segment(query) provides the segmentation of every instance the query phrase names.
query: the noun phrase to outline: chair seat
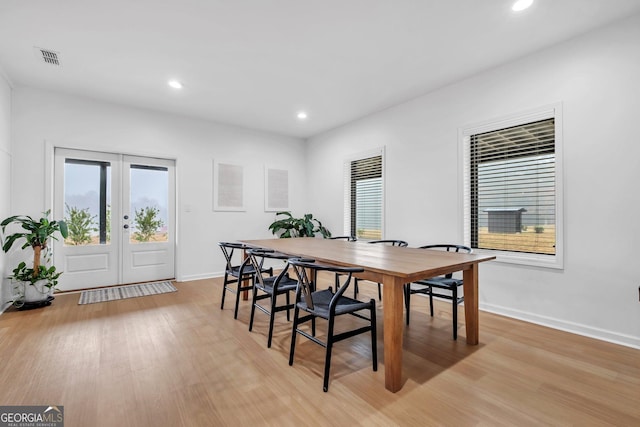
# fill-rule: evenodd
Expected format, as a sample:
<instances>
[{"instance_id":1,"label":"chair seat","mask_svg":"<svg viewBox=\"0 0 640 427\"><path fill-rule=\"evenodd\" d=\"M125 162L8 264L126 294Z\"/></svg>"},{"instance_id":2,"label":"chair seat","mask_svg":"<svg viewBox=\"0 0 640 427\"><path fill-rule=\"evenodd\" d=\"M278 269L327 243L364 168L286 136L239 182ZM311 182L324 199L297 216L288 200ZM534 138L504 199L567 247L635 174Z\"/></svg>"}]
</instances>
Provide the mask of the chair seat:
<instances>
[{"instance_id":1,"label":"chair seat","mask_svg":"<svg viewBox=\"0 0 640 427\"><path fill-rule=\"evenodd\" d=\"M312 294L314 309L309 309L305 301L301 300L298 304L299 308L324 319L329 319L329 305L334 295L335 294L328 289L314 292ZM364 302L343 296L338 301L336 307L335 315L340 315L371 308L371 302Z\"/></svg>"},{"instance_id":2,"label":"chair seat","mask_svg":"<svg viewBox=\"0 0 640 427\"><path fill-rule=\"evenodd\" d=\"M251 265L247 265L243 269L241 265L236 265L227 270L227 273L233 276L234 277L238 277L240 274L240 269L242 269L242 274L246 276L252 276L254 275L256 271L254 267Z\"/></svg>"},{"instance_id":3,"label":"chair seat","mask_svg":"<svg viewBox=\"0 0 640 427\"><path fill-rule=\"evenodd\" d=\"M243 271L243 276L249 276L249 277L254 275L256 270L253 266L249 264L250 265L245 265L243 269L242 265L234 266L231 269L227 269L227 274L229 274L235 277L239 277L241 268ZM262 271L265 272L270 270L268 269L263 267Z\"/></svg>"},{"instance_id":4,"label":"chair seat","mask_svg":"<svg viewBox=\"0 0 640 427\"><path fill-rule=\"evenodd\" d=\"M450 289L454 287L461 286L463 283L463 281L455 278L439 277L416 281L414 283L425 286L428 286L445 289Z\"/></svg>"},{"instance_id":5,"label":"chair seat","mask_svg":"<svg viewBox=\"0 0 640 427\"><path fill-rule=\"evenodd\" d=\"M289 277L288 272L281 280L278 286L278 294L282 294L291 291L295 291L297 286L297 281ZM273 294L273 285L277 277L276 275L272 277L264 278L262 283L257 282L255 285L256 287L264 292L269 294Z\"/></svg>"}]
</instances>

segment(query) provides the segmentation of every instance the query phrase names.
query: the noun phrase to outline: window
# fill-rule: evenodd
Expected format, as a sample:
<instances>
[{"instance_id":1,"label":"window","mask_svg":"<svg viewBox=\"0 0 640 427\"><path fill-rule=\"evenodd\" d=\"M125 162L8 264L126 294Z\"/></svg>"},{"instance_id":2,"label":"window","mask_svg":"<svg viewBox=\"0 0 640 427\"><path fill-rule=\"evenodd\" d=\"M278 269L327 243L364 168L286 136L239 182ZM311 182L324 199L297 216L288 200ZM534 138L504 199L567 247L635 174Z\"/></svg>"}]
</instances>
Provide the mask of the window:
<instances>
[{"instance_id":1,"label":"window","mask_svg":"<svg viewBox=\"0 0 640 427\"><path fill-rule=\"evenodd\" d=\"M464 217L465 243L477 250L497 251L498 260L562 268L562 235L561 176L559 172L561 163L559 105L537 111L477 126L467 128L462 131L464 183Z\"/></svg>"},{"instance_id":2,"label":"window","mask_svg":"<svg viewBox=\"0 0 640 427\"><path fill-rule=\"evenodd\" d=\"M345 233L354 236L359 239L372 240L381 239L383 234L383 158L382 149L375 152L362 155L346 161L345 166Z\"/></svg>"}]
</instances>

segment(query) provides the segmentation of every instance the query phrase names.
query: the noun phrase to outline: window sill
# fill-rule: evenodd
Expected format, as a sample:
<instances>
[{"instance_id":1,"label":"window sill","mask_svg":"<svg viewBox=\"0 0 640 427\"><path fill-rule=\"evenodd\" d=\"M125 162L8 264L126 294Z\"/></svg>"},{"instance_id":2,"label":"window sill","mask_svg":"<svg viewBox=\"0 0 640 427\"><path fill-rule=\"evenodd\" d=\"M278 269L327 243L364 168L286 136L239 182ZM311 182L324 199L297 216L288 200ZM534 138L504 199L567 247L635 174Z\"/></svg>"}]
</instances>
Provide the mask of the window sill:
<instances>
[{"instance_id":1,"label":"window sill","mask_svg":"<svg viewBox=\"0 0 640 427\"><path fill-rule=\"evenodd\" d=\"M473 249L473 254L492 255L496 256L495 262L545 268L556 269L563 269L564 267L562 258L558 254L554 255L530 254L495 250L477 249Z\"/></svg>"}]
</instances>

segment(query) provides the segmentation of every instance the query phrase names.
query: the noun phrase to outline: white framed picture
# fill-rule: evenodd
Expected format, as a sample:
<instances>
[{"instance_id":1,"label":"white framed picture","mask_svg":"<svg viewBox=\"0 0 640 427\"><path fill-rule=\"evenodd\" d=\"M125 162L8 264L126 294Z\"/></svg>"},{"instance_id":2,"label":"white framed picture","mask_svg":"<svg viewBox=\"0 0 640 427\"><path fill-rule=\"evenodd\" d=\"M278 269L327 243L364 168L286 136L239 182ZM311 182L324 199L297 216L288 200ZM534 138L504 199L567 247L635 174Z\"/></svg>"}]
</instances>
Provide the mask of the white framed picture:
<instances>
[{"instance_id":1,"label":"white framed picture","mask_svg":"<svg viewBox=\"0 0 640 427\"><path fill-rule=\"evenodd\" d=\"M280 168L273 168L265 165L265 212L289 211L290 190L289 183L289 175L288 170Z\"/></svg>"},{"instance_id":2,"label":"white framed picture","mask_svg":"<svg viewBox=\"0 0 640 427\"><path fill-rule=\"evenodd\" d=\"M236 164L229 162L219 162L214 160L213 165L213 211L245 211L245 169L243 165Z\"/></svg>"}]
</instances>

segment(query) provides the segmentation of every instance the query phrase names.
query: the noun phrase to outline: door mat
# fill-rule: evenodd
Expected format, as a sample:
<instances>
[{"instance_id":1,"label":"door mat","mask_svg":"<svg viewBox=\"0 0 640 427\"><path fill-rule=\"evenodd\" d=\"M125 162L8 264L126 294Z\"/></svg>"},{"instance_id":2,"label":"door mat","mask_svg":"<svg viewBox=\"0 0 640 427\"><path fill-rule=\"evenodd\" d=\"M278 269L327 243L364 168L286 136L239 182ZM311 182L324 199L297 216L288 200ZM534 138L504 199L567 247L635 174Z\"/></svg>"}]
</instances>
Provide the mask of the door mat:
<instances>
[{"instance_id":1,"label":"door mat","mask_svg":"<svg viewBox=\"0 0 640 427\"><path fill-rule=\"evenodd\" d=\"M177 290L170 281L162 281L164 282L147 283L114 287L94 290L82 291L78 305L96 303L131 298L153 295L172 292L176 292Z\"/></svg>"}]
</instances>

